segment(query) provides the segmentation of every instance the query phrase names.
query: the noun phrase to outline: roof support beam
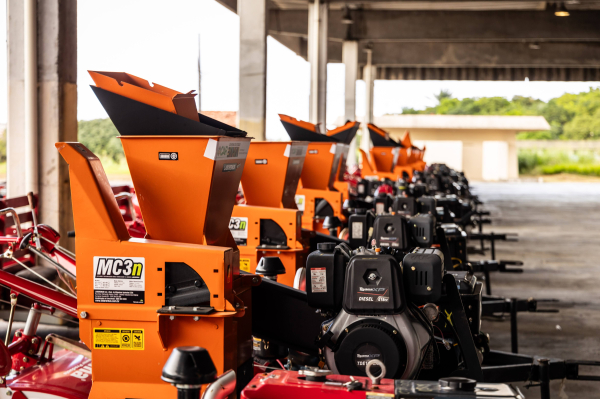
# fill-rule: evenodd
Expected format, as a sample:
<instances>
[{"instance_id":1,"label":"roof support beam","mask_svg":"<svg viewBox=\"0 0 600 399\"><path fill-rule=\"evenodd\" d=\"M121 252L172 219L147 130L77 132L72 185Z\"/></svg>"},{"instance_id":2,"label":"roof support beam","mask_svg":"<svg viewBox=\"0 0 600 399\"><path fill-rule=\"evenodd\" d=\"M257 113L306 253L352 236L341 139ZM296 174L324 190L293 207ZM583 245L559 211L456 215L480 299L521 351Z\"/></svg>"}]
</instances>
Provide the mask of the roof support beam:
<instances>
[{"instance_id":1,"label":"roof support beam","mask_svg":"<svg viewBox=\"0 0 600 399\"><path fill-rule=\"evenodd\" d=\"M401 44L389 43L373 43L373 63L377 65L427 67L550 67L558 68L563 67L600 67L600 42L598 43L549 43L534 45L523 43L405 43ZM360 64L366 64L366 55L361 55Z\"/></svg>"},{"instance_id":2,"label":"roof support beam","mask_svg":"<svg viewBox=\"0 0 600 399\"><path fill-rule=\"evenodd\" d=\"M406 11L380 10L352 10L351 14L354 21L350 30L350 37L355 40L376 42L381 41L414 42L531 42L558 41L577 42L586 41L600 41L600 30L598 26L600 10L572 11L568 18L557 18L552 12L540 11ZM269 34L280 34L302 36L307 35L307 10L284 10L274 9L269 12L268 24ZM341 23L343 10L330 10L328 27L330 40L344 40L347 36L347 26Z\"/></svg>"}]
</instances>

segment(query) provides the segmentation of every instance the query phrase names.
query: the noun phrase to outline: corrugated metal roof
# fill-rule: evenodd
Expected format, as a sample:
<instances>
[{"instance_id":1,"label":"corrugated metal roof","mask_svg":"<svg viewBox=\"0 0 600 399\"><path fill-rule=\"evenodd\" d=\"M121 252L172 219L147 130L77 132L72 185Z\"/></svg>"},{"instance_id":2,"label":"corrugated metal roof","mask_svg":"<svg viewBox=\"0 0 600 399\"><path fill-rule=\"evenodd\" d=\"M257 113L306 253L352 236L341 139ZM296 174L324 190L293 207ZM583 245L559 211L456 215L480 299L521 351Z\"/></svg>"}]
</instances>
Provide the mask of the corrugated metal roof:
<instances>
[{"instance_id":1,"label":"corrugated metal roof","mask_svg":"<svg viewBox=\"0 0 600 399\"><path fill-rule=\"evenodd\" d=\"M499 116L477 115L441 115L409 114L407 115L388 115L375 117L374 123L379 127L384 129L389 128L416 129L446 129L497 130L530 131L550 130L550 126L543 116Z\"/></svg>"}]
</instances>

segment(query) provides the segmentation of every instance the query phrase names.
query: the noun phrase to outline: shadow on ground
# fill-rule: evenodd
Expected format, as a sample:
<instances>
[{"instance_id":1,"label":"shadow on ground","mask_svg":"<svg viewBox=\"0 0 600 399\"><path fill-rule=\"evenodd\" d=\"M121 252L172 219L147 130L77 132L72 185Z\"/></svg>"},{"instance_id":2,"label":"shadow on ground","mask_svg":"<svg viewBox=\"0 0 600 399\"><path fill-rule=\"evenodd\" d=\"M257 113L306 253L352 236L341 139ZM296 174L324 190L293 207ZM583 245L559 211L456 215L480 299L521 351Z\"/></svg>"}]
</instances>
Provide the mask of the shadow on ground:
<instances>
[{"instance_id":1,"label":"shadow on ground","mask_svg":"<svg viewBox=\"0 0 600 399\"><path fill-rule=\"evenodd\" d=\"M491 276L493 294L510 297L558 298L560 303L545 306L561 309L559 313L519 313L518 320L520 353L567 359L590 360L600 360L600 183L482 183L474 185L474 189L492 213L493 224L485 226L485 231L500 233L519 233L519 242L498 242L496 252L499 259L524 261L524 274L495 274ZM556 381L552 382L552 398L574 398L583 399L600 397L600 382L568 381ZM499 350L510 351L510 325L508 321L484 320L482 329L491 335L490 348ZM539 398L539 388L521 389L527 398ZM600 370L582 370L586 372L600 375ZM482 256L474 256L470 259L478 259ZM522 387L526 384L516 384Z\"/></svg>"}]
</instances>

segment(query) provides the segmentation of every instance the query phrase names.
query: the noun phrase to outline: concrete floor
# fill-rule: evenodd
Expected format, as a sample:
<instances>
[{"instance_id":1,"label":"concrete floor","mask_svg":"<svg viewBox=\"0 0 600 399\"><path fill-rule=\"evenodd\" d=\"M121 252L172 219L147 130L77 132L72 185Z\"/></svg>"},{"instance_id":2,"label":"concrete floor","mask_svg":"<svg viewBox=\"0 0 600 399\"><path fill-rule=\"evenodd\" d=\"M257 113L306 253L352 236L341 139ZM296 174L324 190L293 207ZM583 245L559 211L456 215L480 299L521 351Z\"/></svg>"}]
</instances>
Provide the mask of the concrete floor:
<instances>
[{"instance_id":1,"label":"concrete floor","mask_svg":"<svg viewBox=\"0 0 600 399\"><path fill-rule=\"evenodd\" d=\"M558 298L560 303L541 305L560 309L560 313L519 313L518 320L520 353L567 359L588 360L600 360L600 183L480 183L473 185L474 191L485 203L485 207L492 212L493 225L485 225L484 231L500 233L519 233L519 242L501 242L497 244L497 259L522 260L524 264L524 274L494 273L491 278L493 294L511 297ZM583 399L600 397L600 382L569 381L556 381L552 382L552 398L574 398ZM504 321L484 320L482 329L491 335L490 348L500 350L510 351L510 325L508 319ZM527 398L539 398L539 388L521 389ZM589 374L600 375L600 369L587 368L582 370ZM482 259L480 255L470 259Z\"/></svg>"}]
</instances>

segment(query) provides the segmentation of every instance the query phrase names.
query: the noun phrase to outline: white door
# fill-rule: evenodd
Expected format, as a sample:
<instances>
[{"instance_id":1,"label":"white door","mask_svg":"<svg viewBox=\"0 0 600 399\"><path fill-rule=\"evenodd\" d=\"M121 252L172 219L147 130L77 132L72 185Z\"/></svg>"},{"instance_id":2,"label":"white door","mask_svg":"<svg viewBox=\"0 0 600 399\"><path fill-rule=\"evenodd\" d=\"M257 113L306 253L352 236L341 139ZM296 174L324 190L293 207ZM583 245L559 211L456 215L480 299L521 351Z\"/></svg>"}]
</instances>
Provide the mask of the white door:
<instances>
[{"instance_id":1,"label":"white door","mask_svg":"<svg viewBox=\"0 0 600 399\"><path fill-rule=\"evenodd\" d=\"M463 154L463 146L462 141L444 140L414 140L413 143L416 147L421 148L426 147L424 158L424 160L427 164L442 163L456 170L461 171L463 170L462 158Z\"/></svg>"},{"instance_id":2,"label":"white door","mask_svg":"<svg viewBox=\"0 0 600 399\"><path fill-rule=\"evenodd\" d=\"M508 143L504 141L483 141L482 175L484 181L497 181L508 180Z\"/></svg>"}]
</instances>

